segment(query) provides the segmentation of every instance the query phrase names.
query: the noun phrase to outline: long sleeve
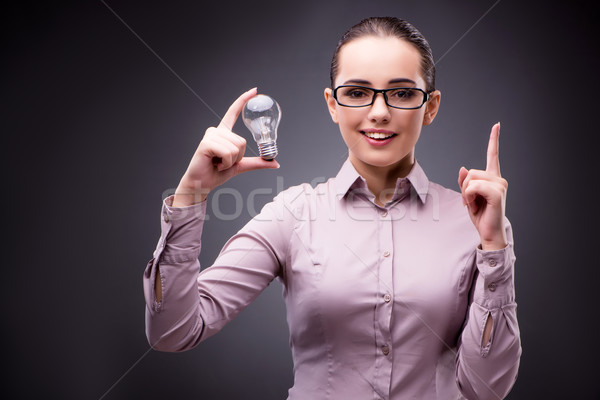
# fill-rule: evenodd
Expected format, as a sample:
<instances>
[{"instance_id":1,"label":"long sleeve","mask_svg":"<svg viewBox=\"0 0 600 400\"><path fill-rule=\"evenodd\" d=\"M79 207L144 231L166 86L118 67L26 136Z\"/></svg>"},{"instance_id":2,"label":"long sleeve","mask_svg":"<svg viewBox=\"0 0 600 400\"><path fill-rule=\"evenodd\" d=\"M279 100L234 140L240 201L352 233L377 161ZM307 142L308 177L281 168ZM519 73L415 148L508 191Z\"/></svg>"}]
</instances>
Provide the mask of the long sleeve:
<instances>
[{"instance_id":1,"label":"long sleeve","mask_svg":"<svg viewBox=\"0 0 600 400\"><path fill-rule=\"evenodd\" d=\"M498 400L503 398L514 384L521 352L516 310L513 276L515 260L511 227L507 220L508 247L497 251L476 250L479 238L458 193L430 182L417 163L407 177L398 180L393 200L383 207L375 204L366 184L348 160L335 178L314 187L306 184L285 189L255 217L226 243L213 265L200 271L198 260L206 204L174 209L167 198L163 207L162 234L152 260L148 264L144 277L147 335L152 348L165 351L180 351L189 349L218 331L247 305L276 277L282 281L294 368L294 386L290 389L288 399L439 399ZM489 317L492 321L491 340L482 344L484 328ZM161 301L157 303L154 287L159 270L162 293Z\"/></svg>"},{"instance_id":2,"label":"long sleeve","mask_svg":"<svg viewBox=\"0 0 600 400\"><path fill-rule=\"evenodd\" d=\"M521 344L516 312L514 281L514 267L515 259L511 226L507 221L507 236L509 244L506 248L495 251L487 251L477 250L474 258L476 269L472 291L472 300L465 325L460 338L456 372L458 385L464 396L470 400L500 400L506 396L514 384L518 370L521 352ZM490 340L482 344L484 328L490 315L493 323Z\"/></svg>"},{"instance_id":3,"label":"long sleeve","mask_svg":"<svg viewBox=\"0 0 600 400\"><path fill-rule=\"evenodd\" d=\"M286 220L282 217L286 207L279 207L280 202L269 203L259 214L227 242L213 265L200 272L199 256L201 247L201 238L206 209L206 202L193 206L182 208L171 207L172 201L171 197L165 199L162 210L161 235L153 257L147 265L143 279L146 304L146 332L149 343L155 349L163 351L183 351L194 347L201 341L216 333L256 297L275 277L280 276L287 244L283 230ZM154 286L156 274L159 269L162 288L162 300L157 302Z\"/></svg>"}]
</instances>

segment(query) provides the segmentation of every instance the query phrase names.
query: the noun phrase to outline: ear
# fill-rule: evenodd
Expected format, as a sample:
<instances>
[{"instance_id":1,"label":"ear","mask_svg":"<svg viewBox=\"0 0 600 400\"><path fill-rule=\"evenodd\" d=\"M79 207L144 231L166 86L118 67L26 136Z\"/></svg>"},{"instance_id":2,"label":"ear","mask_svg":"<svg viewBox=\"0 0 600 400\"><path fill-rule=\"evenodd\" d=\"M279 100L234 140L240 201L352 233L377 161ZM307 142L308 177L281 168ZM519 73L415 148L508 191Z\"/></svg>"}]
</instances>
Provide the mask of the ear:
<instances>
[{"instance_id":1,"label":"ear","mask_svg":"<svg viewBox=\"0 0 600 400\"><path fill-rule=\"evenodd\" d=\"M430 94L430 98L427 102L425 106L426 107L423 119L423 125L430 125L433 121L439 109L441 98L441 93L439 90L435 90Z\"/></svg>"},{"instance_id":2,"label":"ear","mask_svg":"<svg viewBox=\"0 0 600 400\"><path fill-rule=\"evenodd\" d=\"M333 96L333 92L331 88L325 88L324 93L325 101L326 101L329 112L334 123L338 124L337 111L337 103L334 97Z\"/></svg>"}]
</instances>

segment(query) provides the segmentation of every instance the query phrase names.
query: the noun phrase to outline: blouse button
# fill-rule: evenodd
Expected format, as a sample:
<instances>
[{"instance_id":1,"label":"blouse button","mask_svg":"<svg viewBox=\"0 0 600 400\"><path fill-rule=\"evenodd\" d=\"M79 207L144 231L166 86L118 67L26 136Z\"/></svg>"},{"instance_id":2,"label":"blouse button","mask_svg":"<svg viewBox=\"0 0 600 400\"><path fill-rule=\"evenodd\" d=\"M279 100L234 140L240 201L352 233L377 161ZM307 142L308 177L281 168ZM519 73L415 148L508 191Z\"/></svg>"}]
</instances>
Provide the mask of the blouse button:
<instances>
[{"instance_id":1,"label":"blouse button","mask_svg":"<svg viewBox=\"0 0 600 400\"><path fill-rule=\"evenodd\" d=\"M381 215L382 218L383 216L383 218L387 217L388 213L387 211L383 211Z\"/></svg>"},{"instance_id":2,"label":"blouse button","mask_svg":"<svg viewBox=\"0 0 600 400\"><path fill-rule=\"evenodd\" d=\"M497 263L495 259L491 259L489 262L490 267L494 267L498 264Z\"/></svg>"},{"instance_id":3,"label":"blouse button","mask_svg":"<svg viewBox=\"0 0 600 400\"><path fill-rule=\"evenodd\" d=\"M391 301L391 295L388 293L387 292L384 296L384 300L387 304L388 303Z\"/></svg>"},{"instance_id":4,"label":"blouse button","mask_svg":"<svg viewBox=\"0 0 600 400\"><path fill-rule=\"evenodd\" d=\"M496 283L491 283L488 285L488 289L492 292L494 292L495 291L497 286Z\"/></svg>"},{"instance_id":5,"label":"blouse button","mask_svg":"<svg viewBox=\"0 0 600 400\"><path fill-rule=\"evenodd\" d=\"M389 354L390 350L389 346L387 345L385 345L381 347L382 353L387 356Z\"/></svg>"},{"instance_id":6,"label":"blouse button","mask_svg":"<svg viewBox=\"0 0 600 400\"><path fill-rule=\"evenodd\" d=\"M384 257L388 257L390 256L390 252L389 251L385 251L383 254Z\"/></svg>"}]
</instances>

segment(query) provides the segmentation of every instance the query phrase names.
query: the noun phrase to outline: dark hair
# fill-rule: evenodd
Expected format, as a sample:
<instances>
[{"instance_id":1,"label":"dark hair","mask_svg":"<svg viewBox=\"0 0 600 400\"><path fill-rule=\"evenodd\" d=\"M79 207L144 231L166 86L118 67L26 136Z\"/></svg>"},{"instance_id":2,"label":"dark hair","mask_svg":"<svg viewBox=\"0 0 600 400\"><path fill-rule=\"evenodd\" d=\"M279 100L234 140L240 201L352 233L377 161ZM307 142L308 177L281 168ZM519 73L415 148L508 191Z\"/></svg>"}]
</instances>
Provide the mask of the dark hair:
<instances>
[{"instance_id":1,"label":"dark hair","mask_svg":"<svg viewBox=\"0 0 600 400\"><path fill-rule=\"evenodd\" d=\"M330 72L331 86L334 89L334 82L338 72L338 63L339 53L342 47L347 43L353 40L364 36L395 37L406 41L415 46L421 55L421 71L426 84L426 91L431 92L435 90L435 66L432 52L428 42L425 38L413 25L408 22L395 17L371 17L363 20L349 29L341 38L338 43L332 59Z\"/></svg>"}]
</instances>

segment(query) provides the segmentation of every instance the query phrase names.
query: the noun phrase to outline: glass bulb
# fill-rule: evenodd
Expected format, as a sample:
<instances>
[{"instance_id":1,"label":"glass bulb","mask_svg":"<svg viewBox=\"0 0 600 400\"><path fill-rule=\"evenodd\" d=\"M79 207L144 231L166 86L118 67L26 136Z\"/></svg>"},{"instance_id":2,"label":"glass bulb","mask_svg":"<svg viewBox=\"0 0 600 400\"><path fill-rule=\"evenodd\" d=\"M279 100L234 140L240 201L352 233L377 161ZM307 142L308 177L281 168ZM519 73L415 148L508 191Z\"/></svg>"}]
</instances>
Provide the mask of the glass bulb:
<instances>
[{"instance_id":1,"label":"glass bulb","mask_svg":"<svg viewBox=\"0 0 600 400\"><path fill-rule=\"evenodd\" d=\"M277 129L279 125L281 114L281 109L277 102L272 98L266 95L259 94L249 100L244 106L242 118L246 126L252 133L254 140L257 142L260 156L266 160L273 160L278 154L276 142L277 136Z\"/></svg>"}]
</instances>

